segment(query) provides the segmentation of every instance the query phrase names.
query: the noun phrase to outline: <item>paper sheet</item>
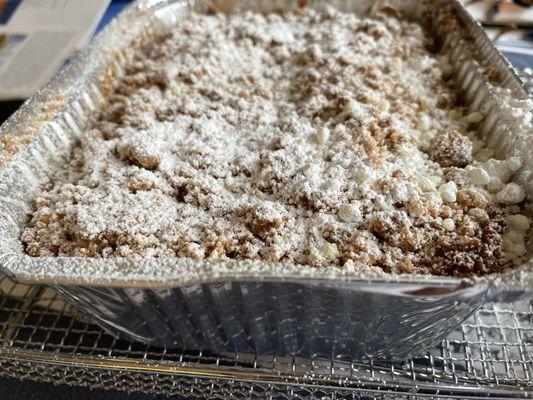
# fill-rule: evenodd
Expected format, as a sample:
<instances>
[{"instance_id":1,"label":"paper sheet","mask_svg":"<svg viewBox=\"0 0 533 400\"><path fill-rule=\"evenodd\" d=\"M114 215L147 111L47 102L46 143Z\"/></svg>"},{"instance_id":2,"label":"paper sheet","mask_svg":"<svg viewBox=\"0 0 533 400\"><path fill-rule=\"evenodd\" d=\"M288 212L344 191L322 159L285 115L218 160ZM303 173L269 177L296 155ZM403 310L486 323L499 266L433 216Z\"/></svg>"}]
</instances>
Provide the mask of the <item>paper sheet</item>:
<instances>
[{"instance_id":1,"label":"paper sheet","mask_svg":"<svg viewBox=\"0 0 533 400\"><path fill-rule=\"evenodd\" d=\"M51 78L70 56L82 47L89 39L108 5L111 0L0 0L0 100L27 98L44 85Z\"/></svg>"}]
</instances>

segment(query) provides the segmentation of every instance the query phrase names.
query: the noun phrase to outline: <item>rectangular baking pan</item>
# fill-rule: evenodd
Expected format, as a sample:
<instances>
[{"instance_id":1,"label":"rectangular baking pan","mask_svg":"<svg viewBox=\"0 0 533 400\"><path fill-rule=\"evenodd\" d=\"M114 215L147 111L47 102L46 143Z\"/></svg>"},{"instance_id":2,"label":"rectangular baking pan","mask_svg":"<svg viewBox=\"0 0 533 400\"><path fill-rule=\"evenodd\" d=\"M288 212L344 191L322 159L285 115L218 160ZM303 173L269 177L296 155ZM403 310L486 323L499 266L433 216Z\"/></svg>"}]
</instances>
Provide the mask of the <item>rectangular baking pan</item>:
<instances>
[{"instance_id":1,"label":"rectangular baking pan","mask_svg":"<svg viewBox=\"0 0 533 400\"><path fill-rule=\"evenodd\" d=\"M335 268L319 269L303 266L275 265L252 261L226 261L179 259L148 259L144 260L72 258L33 258L25 254L19 237L32 207L32 194L54 169L66 161L96 110L101 107L132 53L131 48L178 24L194 10L203 11L209 6L228 12L238 9L275 10L306 6L313 7L327 1L161 0L144 0L130 6L113 22L44 89L27 102L0 128L0 143L3 147L0 160L0 268L20 282L49 284L66 296L75 306L112 333L155 345L232 352L250 351L262 354L345 356L350 358L373 357L405 357L435 344L487 300L507 301L528 293L533 286L533 264L529 261L512 272L480 278L463 279L422 276L369 275L343 271ZM482 111L486 116L479 134L502 156L518 153L525 163L516 180L531 194L530 171L533 164L531 115L533 107L525 89L509 64L494 47L480 27L455 0L408 0L372 1L340 0L327 3L364 16L385 5L393 7L409 18L425 22L450 55L458 91L470 111ZM429 11L448 4L455 8L461 28L433 21ZM495 73L499 78L497 83L488 80Z\"/></svg>"}]
</instances>

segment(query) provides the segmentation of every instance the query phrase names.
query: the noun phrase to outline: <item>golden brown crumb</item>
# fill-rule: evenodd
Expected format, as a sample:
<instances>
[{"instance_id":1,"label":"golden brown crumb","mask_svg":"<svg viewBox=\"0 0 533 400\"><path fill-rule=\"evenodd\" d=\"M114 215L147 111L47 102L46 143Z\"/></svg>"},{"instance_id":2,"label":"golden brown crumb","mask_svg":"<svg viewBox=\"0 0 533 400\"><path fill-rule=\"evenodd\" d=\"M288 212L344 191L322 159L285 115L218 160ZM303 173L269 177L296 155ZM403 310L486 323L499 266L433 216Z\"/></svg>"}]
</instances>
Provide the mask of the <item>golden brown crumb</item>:
<instances>
[{"instance_id":1,"label":"golden brown crumb","mask_svg":"<svg viewBox=\"0 0 533 400\"><path fill-rule=\"evenodd\" d=\"M108 98L109 103L94 120L68 166L58 172L40 191L34 211L21 237L30 256L126 257L131 259L181 257L193 258L258 259L274 262L304 264L319 267L379 268L390 273L426 273L463 276L496 272L520 260L506 255L503 242L516 254L523 252L524 232L515 245L508 236L505 217L520 210L499 203L470 168L491 170L494 163L506 171L504 187L518 164L493 159L487 167L473 162L472 130L484 117L479 113L465 117L448 80L451 68L445 54L437 54L435 44L419 25L398 18L392 8L373 18L363 19L328 8L316 11L306 8L293 13L279 14L194 15L171 33L141 47ZM4 148L18 145L5 140Z\"/></svg>"}]
</instances>

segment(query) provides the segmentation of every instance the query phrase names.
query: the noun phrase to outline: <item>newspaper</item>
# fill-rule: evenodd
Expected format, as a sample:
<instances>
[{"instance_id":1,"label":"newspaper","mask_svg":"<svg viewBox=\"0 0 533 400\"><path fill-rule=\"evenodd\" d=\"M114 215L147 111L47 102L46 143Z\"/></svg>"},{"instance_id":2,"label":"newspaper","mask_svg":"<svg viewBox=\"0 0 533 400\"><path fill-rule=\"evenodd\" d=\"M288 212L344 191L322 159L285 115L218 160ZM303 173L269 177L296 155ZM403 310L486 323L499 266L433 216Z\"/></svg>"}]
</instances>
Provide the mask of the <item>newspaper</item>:
<instances>
[{"instance_id":1,"label":"newspaper","mask_svg":"<svg viewBox=\"0 0 533 400\"><path fill-rule=\"evenodd\" d=\"M109 4L110 0L0 0L0 100L24 99L30 96L47 82L61 67L69 57L84 46L91 36L106 9Z\"/></svg>"}]
</instances>

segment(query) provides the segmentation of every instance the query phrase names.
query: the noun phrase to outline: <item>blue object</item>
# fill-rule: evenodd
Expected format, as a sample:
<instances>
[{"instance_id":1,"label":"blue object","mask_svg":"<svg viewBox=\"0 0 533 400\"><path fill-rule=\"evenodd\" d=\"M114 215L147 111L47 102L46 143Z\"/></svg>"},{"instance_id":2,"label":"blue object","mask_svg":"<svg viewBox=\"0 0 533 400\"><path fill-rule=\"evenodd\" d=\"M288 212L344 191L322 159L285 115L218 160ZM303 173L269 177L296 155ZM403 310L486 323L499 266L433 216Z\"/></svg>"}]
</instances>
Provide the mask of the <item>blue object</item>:
<instances>
[{"instance_id":1,"label":"blue object","mask_svg":"<svg viewBox=\"0 0 533 400\"><path fill-rule=\"evenodd\" d=\"M505 52L504 54L514 67L520 69L528 68L533 68L533 56L516 52ZM533 41L531 47L533 48Z\"/></svg>"},{"instance_id":2,"label":"blue object","mask_svg":"<svg viewBox=\"0 0 533 400\"><path fill-rule=\"evenodd\" d=\"M22 0L6 0L8 1L0 5L0 24L7 24L14 13L20 4Z\"/></svg>"},{"instance_id":3,"label":"blue object","mask_svg":"<svg viewBox=\"0 0 533 400\"><path fill-rule=\"evenodd\" d=\"M97 27L95 33L96 34L102 30L114 17L124 9L124 7L131 3L131 0L113 0L109 6Z\"/></svg>"}]
</instances>

